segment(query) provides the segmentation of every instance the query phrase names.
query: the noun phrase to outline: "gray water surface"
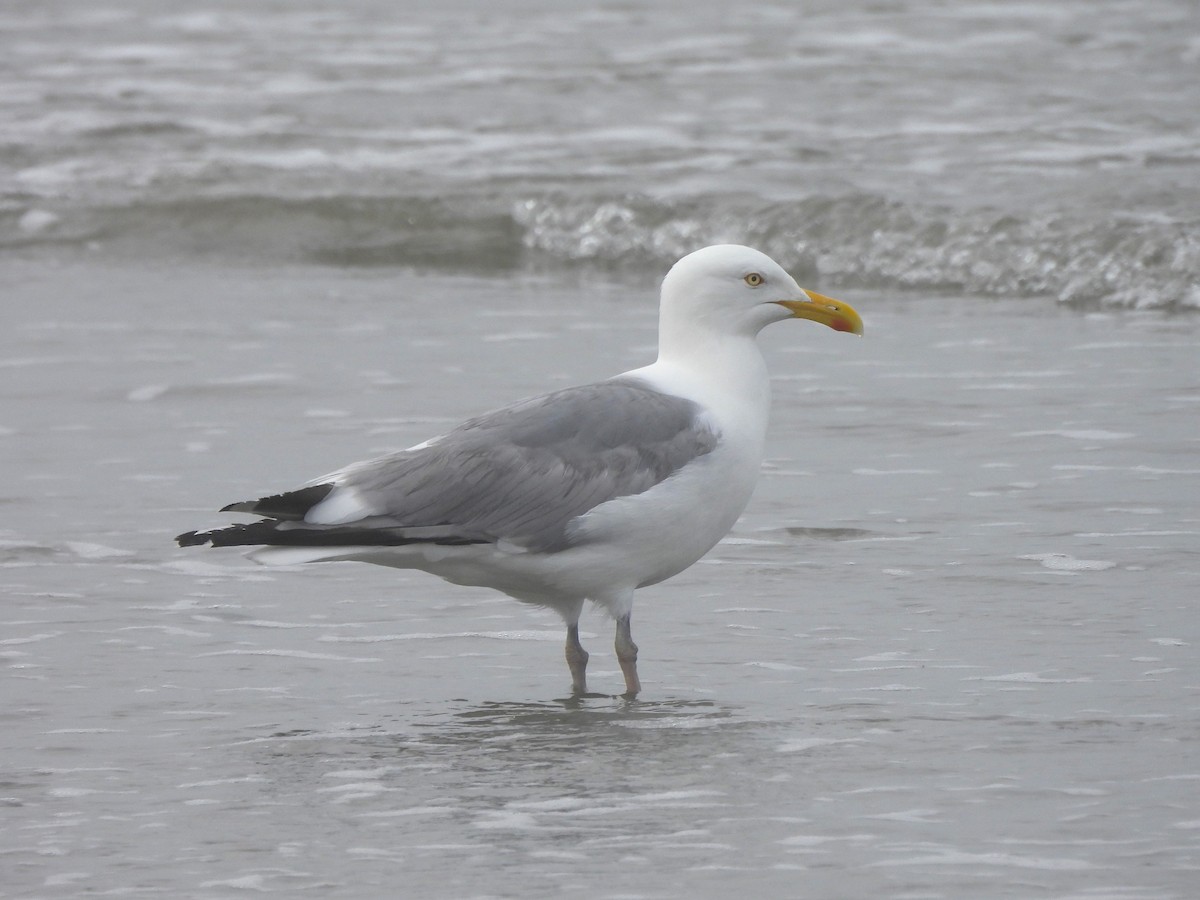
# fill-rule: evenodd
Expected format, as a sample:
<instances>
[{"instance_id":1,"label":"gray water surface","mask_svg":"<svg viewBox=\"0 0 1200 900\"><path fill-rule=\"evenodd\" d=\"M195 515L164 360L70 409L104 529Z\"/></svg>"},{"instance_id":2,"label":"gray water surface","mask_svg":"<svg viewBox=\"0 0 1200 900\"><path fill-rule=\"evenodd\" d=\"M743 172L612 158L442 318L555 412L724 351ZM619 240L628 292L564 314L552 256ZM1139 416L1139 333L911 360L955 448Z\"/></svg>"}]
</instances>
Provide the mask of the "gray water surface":
<instances>
[{"instance_id":1,"label":"gray water surface","mask_svg":"<svg viewBox=\"0 0 1200 900\"><path fill-rule=\"evenodd\" d=\"M0 896L561 897L795 896L1184 898L1193 895L1200 858L1197 648L1200 322L1151 314L1078 314L1041 305L854 295L868 326L862 341L796 322L763 334L776 392L767 464L754 503L730 537L687 573L639 594L634 618L645 690L636 702L607 696L571 701L557 618L486 591L451 587L427 575L346 564L263 570L233 552L177 550L173 534L225 520L213 510L229 501L293 485L351 459L421 440L461 417L549 387L602 376L648 360L654 343L654 289L602 278L478 277L299 269L9 264L3 269L10 322L1 335L5 523L0 555L5 683ZM620 691L609 623L593 612L582 623L594 690Z\"/></svg>"},{"instance_id":2,"label":"gray water surface","mask_svg":"<svg viewBox=\"0 0 1200 900\"><path fill-rule=\"evenodd\" d=\"M475 271L541 265L644 266L651 275L703 244L731 241L756 245L794 270L861 287L1045 298L1081 307L1200 309L1200 128L1194 87L1200 67L1200 10L1191 0L1099 0L1067 2L772 0L736 7L681 2L576 4L531 0L447 2L175 0L44 0L0 9L0 247L64 252L86 247L139 260L178 254L355 266L408 265Z\"/></svg>"}]
</instances>

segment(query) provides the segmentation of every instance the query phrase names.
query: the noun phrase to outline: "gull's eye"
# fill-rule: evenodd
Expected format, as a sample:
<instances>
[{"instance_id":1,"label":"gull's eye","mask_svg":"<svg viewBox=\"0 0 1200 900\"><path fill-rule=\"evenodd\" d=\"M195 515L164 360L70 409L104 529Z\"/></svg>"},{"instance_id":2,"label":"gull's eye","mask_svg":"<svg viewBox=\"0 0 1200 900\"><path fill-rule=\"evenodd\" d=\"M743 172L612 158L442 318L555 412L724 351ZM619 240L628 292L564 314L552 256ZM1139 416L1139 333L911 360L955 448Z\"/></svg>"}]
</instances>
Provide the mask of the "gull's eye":
<instances>
[{"instance_id":1,"label":"gull's eye","mask_svg":"<svg viewBox=\"0 0 1200 900\"><path fill-rule=\"evenodd\" d=\"M752 272L744 276L744 282L751 287L757 287L764 283L764 277L760 274L756 272Z\"/></svg>"}]
</instances>

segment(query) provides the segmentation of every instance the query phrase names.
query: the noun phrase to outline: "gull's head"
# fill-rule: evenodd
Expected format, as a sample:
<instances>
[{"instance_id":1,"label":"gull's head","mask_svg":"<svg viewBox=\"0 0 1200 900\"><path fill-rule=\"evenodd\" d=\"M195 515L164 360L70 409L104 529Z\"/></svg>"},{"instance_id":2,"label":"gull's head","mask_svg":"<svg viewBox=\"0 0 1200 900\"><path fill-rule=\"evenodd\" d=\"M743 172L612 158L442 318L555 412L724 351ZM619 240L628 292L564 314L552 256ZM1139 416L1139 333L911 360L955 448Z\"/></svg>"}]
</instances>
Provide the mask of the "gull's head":
<instances>
[{"instance_id":1,"label":"gull's head","mask_svg":"<svg viewBox=\"0 0 1200 900\"><path fill-rule=\"evenodd\" d=\"M765 254L750 247L726 244L706 247L683 257L669 271L662 284L662 325L677 322L730 334L756 335L765 325L791 318L809 319L839 331L862 335L863 325L860 315L848 304L804 289L777 263Z\"/></svg>"}]
</instances>

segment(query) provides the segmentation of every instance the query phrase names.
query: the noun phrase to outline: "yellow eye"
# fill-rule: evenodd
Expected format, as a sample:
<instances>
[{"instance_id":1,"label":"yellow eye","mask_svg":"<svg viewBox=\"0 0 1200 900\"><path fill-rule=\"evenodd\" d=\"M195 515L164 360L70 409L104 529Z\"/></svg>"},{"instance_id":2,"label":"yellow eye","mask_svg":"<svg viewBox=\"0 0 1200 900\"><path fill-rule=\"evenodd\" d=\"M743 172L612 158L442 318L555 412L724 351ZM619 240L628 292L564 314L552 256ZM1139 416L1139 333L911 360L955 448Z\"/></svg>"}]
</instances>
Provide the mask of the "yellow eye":
<instances>
[{"instance_id":1,"label":"yellow eye","mask_svg":"<svg viewBox=\"0 0 1200 900\"><path fill-rule=\"evenodd\" d=\"M744 276L744 282L751 287L756 287L761 285L765 281L762 275L756 272L752 272Z\"/></svg>"}]
</instances>

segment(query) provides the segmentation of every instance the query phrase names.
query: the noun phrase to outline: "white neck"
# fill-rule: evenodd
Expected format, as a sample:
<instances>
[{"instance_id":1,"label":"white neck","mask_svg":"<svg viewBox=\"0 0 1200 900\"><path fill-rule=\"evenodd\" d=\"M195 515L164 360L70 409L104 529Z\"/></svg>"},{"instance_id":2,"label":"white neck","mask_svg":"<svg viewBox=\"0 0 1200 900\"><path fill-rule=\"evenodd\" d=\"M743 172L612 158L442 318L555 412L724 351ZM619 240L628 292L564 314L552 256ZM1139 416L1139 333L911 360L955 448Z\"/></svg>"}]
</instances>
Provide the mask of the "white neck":
<instances>
[{"instance_id":1,"label":"white neck","mask_svg":"<svg viewBox=\"0 0 1200 900\"><path fill-rule=\"evenodd\" d=\"M745 335L718 334L708 329L694 327L661 332L658 360L652 365L627 373L644 379L660 390L687 397L705 407L722 431L742 433L761 448L765 436L770 404L770 381L765 361L755 339Z\"/></svg>"}]
</instances>

